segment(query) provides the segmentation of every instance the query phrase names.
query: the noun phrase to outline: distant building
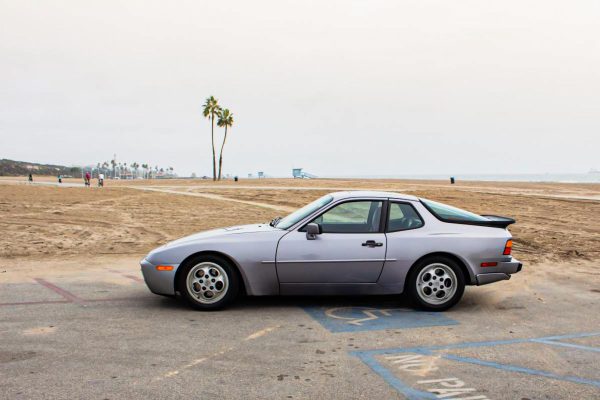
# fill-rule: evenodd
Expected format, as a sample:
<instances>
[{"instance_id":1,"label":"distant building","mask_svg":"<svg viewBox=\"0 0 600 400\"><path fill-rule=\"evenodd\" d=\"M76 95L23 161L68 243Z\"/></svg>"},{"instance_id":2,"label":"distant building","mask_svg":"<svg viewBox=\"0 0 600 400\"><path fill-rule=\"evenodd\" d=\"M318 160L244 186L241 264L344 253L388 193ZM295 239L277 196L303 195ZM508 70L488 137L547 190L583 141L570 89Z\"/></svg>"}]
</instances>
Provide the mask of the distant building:
<instances>
[{"instance_id":1,"label":"distant building","mask_svg":"<svg viewBox=\"0 0 600 400\"><path fill-rule=\"evenodd\" d=\"M294 178L306 179L313 178L317 178L317 176L306 172L304 172L302 168L294 168L293 167L292 172Z\"/></svg>"}]
</instances>

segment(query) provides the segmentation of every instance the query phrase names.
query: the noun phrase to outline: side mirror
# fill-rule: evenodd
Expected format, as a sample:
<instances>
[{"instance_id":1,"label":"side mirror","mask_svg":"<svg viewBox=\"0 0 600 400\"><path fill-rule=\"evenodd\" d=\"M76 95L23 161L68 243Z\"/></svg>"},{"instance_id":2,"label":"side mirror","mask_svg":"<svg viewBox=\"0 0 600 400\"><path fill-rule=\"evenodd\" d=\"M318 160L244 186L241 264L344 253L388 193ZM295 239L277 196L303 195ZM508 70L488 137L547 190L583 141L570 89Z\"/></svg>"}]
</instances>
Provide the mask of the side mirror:
<instances>
[{"instance_id":1,"label":"side mirror","mask_svg":"<svg viewBox=\"0 0 600 400\"><path fill-rule=\"evenodd\" d=\"M315 223L311 223L307 225L306 230L306 236L307 240L315 240L317 235L321 234L322 233L320 225Z\"/></svg>"}]
</instances>

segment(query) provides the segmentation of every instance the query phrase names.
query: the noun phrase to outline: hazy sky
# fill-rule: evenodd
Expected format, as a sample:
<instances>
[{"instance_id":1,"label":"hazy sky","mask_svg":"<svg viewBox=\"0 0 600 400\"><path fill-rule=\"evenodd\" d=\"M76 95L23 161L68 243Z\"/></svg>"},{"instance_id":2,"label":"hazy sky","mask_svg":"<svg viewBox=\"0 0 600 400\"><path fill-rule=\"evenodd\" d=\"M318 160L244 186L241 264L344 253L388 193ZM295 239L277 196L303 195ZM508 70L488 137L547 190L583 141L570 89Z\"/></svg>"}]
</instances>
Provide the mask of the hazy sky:
<instances>
[{"instance_id":1,"label":"hazy sky","mask_svg":"<svg viewBox=\"0 0 600 400\"><path fill-rule=\"evenodd\" d=\"M600 167L600 1L513 0L493 1L472 0L304 1L50 1L0 0L0 158L67 164L95 163L110 159L115 152L119 160L173 166L181 174L211 174L210 123L200 115L204 98L212 94L234 113L236 121L225 149L225 172L243 175L261 170L276 176L288 175L294 165L319 175L356 175L581 172Z\"/></svg>"}]
</instances>

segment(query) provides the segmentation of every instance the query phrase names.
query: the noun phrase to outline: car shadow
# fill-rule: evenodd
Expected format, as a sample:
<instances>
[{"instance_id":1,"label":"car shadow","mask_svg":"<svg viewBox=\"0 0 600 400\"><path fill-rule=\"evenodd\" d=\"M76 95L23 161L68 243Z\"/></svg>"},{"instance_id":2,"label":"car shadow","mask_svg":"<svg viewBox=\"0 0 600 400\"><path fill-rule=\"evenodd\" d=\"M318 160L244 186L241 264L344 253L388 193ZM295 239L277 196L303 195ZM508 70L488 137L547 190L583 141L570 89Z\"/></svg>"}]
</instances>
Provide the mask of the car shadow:
<instances>
[{"instance_id":1,"label":"car shadow","mask_svg":"<svg viewBox=\"0 0 600 400\"><path fill-rule=\"evenodd\" d=\"M278 308L294 308L298 307L302 308L317 307L337 307L341 306L348 307L401 308L413 308L408 299L401 295L370 296L366 297L345 296L250 296L241 295L231 304L223 310L266 310ZM154 297L153 306L163 308L182 310L192 310L183 297L179 296L169 297L165 296Z\"/></svg>"},{"instance_id":2,"label":"car shadow","mask_svg":"<svg viewBox=\"0 0 600 400\"><path fill-rule=\"evenodd\" d=\"M251 296L241 295L230 305L225 310L246 311L278 309L285 308L306 308L323 307L327 308L338 307L361 307L384 308L403 308L417 312L422 311L414 306L406 294L394 295L352 296ZM445 312L449 313L458 312L479 312L490 311L488 301L484 295L473 291L467 291L461 300L453 307ZM193 311L182 296L153 296L155 303L151 306L184 311Z\"/></svg>"},{"instance_id":3,"label":"car shadow","mask_svg":"<svg viewBox=\"0 0 600 400\"><path fill-rule=\"evenodd\" d=\"M337 307L341 306L348 307L373 307L380 308L384 307L405 308L412 308L410 302L405 296L391 295L385 295L381 296L265 296L255 297L245 296L238 299L231 307L238 309L261 309L293 307L307 308L310 307Z\"/></svg>"},{"instance_id":4,"label":"car shadow","mask_svg":"<svg viewBox=\"0 0 600 400\"><path fill-rule=\"evenodd\" d=\"M416 312L423 311L414 305L407 295L376 295L363 297L353 296L276 296L254 297L242 297L229 307L236 309L263 309L287 307L298 307L302 308L323 307L329 308L334 307L361 307L384 308L405 308ZM461 302L445 312L462 311L467 311L480 308L480 306L466 295Z\"/></svg>"},{"instance_id":5,"label":"car shadow","mask_svg":"<svg viewBox=\"0 0 600 400\"><path fill-rule=\"evenodd\" d=\"M323 307L327 308L340 307L398 308L403 308L417 312L423 311L413 306L407 295L385 295L363 296L251 296L241 295L230 305L222 311L262 311L285 308L306 308ZM180 295L176 297L160 297L156 299L155 306L169 309L194 311ZM466 312L483 308L466 293L463 300L446 312Z\"/></svg>"}]
</instances>

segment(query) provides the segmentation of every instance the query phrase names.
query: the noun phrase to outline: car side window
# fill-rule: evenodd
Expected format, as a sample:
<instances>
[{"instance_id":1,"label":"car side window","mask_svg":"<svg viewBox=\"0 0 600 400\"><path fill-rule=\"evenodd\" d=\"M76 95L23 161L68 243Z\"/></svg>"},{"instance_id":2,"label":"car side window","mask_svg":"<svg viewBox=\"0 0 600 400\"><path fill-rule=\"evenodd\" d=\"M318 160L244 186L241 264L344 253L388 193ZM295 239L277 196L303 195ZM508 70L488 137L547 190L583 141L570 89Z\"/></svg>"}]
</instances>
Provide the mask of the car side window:
<instances>
[{"instance_id":1,"label":"car side window","mask_svg":"<svg viewBox=\"0 0 600 400\"><path fill-rule=\"evenodd\" d=\"M383 201L350 201L338 205L327 211L310 222L320 224L323 233L372 233L379 232L382 206Z\"/></svg>"},{"instance_id":2,"label":"car side window","mask_svg":"<svg viewBox=\"0 0 600 400\"><path fill-rule=\"evenodd\" d=\"M412 205L405 203L401 203L391 202L389 207L388 226L388 232L393 232L419 228L425 224L419 215Z\"/></svg>"}]
</instances>

